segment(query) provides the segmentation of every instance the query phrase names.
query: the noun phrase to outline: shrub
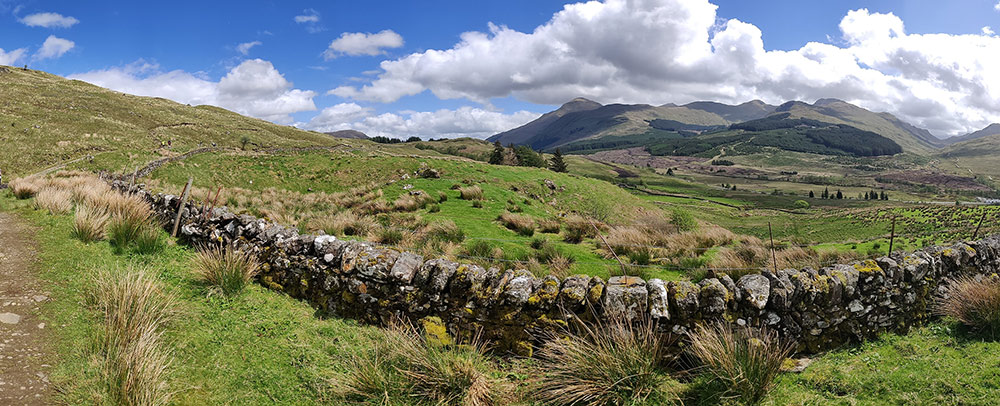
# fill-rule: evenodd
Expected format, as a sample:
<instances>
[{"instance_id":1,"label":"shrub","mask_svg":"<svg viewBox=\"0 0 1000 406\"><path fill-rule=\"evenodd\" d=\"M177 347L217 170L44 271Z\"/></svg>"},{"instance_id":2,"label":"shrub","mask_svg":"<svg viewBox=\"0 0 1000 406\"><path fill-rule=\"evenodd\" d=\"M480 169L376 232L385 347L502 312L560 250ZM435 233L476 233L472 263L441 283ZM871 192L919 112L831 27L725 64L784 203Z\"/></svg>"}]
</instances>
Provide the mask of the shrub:
<instances>
[{"instance_id":1,"label":"shrub","mask_svg":"<svg viewBox=\"0 0 1000 406\"><path fill-rule=\"evenodd\" d=\"M676 227L678 231L690 231L697 228L697 222L692 215L688 211L680 209L676 209L672 212L671 223Z\"/></svg>"},{"instance_id":2,"label":"shrub","mask_svg":"<svg viewBox=\"0 0 1000 406\"><path fill-rule=\"evenodd\" d=\"M1000 279L993 277L981 280L971 276L961 276L950 281L945 289L945 294L938 299L935 308L935 313L944 316L954 318L966 326L981 333L990 338L994 339L1000 336Z\"/></svg>"},{"instance_id":3,"label":"shrub","mask_svg":"<svg viewBox=\"0 0 1000 406\"><path fill-rule=\"evenodd\" d=\"M515 231L519 234L525 236L532 236L535 231L535 220L530 216L508 212L504 212L499 217L499 221L507 228Z\"/></svg>"},{"instance_id":4,"label":"shrub","mask_svg":"<svg viewBox=\"0 0 1000 406\"><path fill-rule=\"evenodd\" d=\"M691 342L690 351L701 363L706 372L723 383L727 389L727 393L737 397L747 404L759 404L771 389L784 361L794 351L794 342L780 339L777 334L764 328L734 327L730 324L724 322L699 326L694 333L690 335Z\"/></svg>"},{"instance_id":5,"label":"shrub","mask_svg":"<svg viewBox=\"0 0 1000 406\"><path fill-rule=\"evenodd\" d=\"M17 199L27 199L33 197L40 191L41 187L39 179L35 177L29 177L25 178L17 178L10 182L9 187L14 195Z\"/></svg>"},{"instance_id":6,"label":"shrub","mask_svg":"<svg viewBox=\"0 0 1000 406\"><path fill-rule=\"evenodd\" d=\"M193 260L193 269L195 273L202 282L210 286L214 293L220 293L226 296L232 296L241 292L246 285L260 271L260 264L255 255L232 246L218 246L202 247L195 256Z\"/></svg>"},{"instance_id":7,"label":"shrub","mask_svg":"<svg viewBox=\"0 0 1000 406\"><path fill-rule=\"evenodd\" d=\"M102 240L105 236L105 228L108 221L109 217L105 212L92 208L86 205L79 205L76 209L73 226L71 233L73 237L85 243Z\"/></svg>"},{"instance_id":8,"label":"shrub","mask_svg":"<svg viewBox=\"0 0 1000 406\"><path fill-rule=\"evenodd\" d=\"M352 371L336 380L334 386L337 392L349 401L390 403L390 397L408 400L420 399L422 404L488 406L506 404L512 389L511 385L503 380L495 377L499 374L484 353L484 345L477 339L460 345L440 341L432 333L422 335L411 326L395 323L382 332L383 337L374 347L351 359Z\"/></svg>"},{"instance_id":9,"label":"shrub","mask_svg":"<svg viewBox=\"0 0 1000 406\"><path fill-rule=\"evenodd\" d=\"M798 200L793 203L793 207L796 209L808 209L810 206L809 202L808 202L804 200Z\"/></svg>"},{"instance_id":10,"label":"shrub","mask_svg":"<svg viewBox=\"0 0 1000 406\"><path fill-rule=\"evenodd\" d=\"M579 332L572 332L565 338L554 337L546 342L539 352L539 375L544 377L533 389L535 398L547 404L560 405L629 405L642 403L662 405L678 402L679 385L665 372L666 348L669 342L667 337L656 332L650 322L632 323L620 320L613 320L607 324L592 326L582 325Z\"/></svg>"},{"instance_id":11,"label":"shrub","mask_svg":"<svg viewBox=\"0 0 1000 406\"><path fill-rule=\"evenodd\" d=\"M73 208L72 195L70 191L58 189L51 187L47 187L36 193L34 204L35 208L41 210L46 210L51 214L64 214L69 212Z\"/></svg>"},{"instance_id":12,"label":"shrub","mask_svg":"<svg viewBox=\"0 0 1000 406\"><path fill-rule=\"evenodd\" d=\"M453 221L447 220L442 222L432 223L426 230L429 239L458 243L462 242L465 238L465 234Z\"/></svg>"},{"instance_id":13,"label":"shrub","mask_svg":"<svg viewBox=\"0 0 1000 406\"><path fill-rule=\"evenodd\" d=\"M532 239L529 245L532 249L540 249L546 246L550 245L548 240L545 238L541 237L537 237L537 238Z\"/></svg>"},{"instance_id":14,"label":"shrub","mask_svg":"<svg viewBox=\"0 0 1000 406\"><path fill-rule=\"evenodd\" d=\"M167 322L174 317L174 298L164 292L150 271L140 268L131 267L122 269L99 271L93 289L88 296L88 303L103 316L95 340L95 348L100 366L103 388L112 404L129 405L163 405L168 403L170 393L166 377L170 362L170 356L161 343L162 330Z\"/></svg>"},{"instance_id":15,"label":"shrub","mask_svg":"<svg viewBox=\"0 0 1000 406\"><path fill-rule=\"evenodd\" d=\"M481 188L477 184L472 186L458 188L461 199L466 200L483 200L484 194Z\"/></svg>"}]
</instances>

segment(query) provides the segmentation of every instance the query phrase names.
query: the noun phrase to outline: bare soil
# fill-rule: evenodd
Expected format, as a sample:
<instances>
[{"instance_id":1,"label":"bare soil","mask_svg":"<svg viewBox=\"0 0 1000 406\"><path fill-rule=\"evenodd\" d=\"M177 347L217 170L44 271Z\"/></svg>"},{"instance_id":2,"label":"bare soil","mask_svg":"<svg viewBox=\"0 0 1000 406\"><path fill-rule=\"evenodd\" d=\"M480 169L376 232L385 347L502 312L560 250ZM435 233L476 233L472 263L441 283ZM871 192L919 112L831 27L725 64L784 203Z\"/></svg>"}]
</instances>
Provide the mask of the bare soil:
<instances>
[{"instance_id":1,"label":"bare soil","mask_svg":"<svg viewBox=\"0 0 1000 406\"><path fill-rule=\"evenodd\" d=\"M33 238L34 232L11 215L0 213L0 405L42 405L48 403L51 391L48 377L51 355L46 337L53 326L46 325L39 317L41 304L49 299L37 276L36 256L37 250Z\"/></svg>"}]
</instances>

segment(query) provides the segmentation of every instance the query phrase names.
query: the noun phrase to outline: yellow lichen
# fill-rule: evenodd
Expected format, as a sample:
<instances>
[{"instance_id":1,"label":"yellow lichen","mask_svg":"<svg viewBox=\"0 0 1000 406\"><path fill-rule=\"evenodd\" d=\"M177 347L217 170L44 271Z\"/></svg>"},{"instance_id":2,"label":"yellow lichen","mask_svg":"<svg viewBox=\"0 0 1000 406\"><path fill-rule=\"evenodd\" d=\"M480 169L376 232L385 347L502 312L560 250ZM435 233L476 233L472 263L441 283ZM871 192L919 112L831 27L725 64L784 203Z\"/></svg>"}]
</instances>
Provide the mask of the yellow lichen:
<instances>
[{"instance_id":1,"label":"yellow lichen","mask_svg":"<svg viewBox=\"0 0 1000 406\"><path fill-rule=\"evenodd\" d=\"M434 316L429 316L420 320L423 329L426 342L430 345L437 346L445 346L453 344L453 340L442 320L438 317Z\"/></svg>"},{"instance_id":2,"label":"yellow lichen","mask_svg":"<svg viewBox=\"0 0 1000 406\"><path fill-rule=\"evenodd\" d=\"M878 272L880 273L884 273L884 270L873 260L870 259L854 264L854 268L861 273L874 273Z\"/></svg>"}]
</instances>

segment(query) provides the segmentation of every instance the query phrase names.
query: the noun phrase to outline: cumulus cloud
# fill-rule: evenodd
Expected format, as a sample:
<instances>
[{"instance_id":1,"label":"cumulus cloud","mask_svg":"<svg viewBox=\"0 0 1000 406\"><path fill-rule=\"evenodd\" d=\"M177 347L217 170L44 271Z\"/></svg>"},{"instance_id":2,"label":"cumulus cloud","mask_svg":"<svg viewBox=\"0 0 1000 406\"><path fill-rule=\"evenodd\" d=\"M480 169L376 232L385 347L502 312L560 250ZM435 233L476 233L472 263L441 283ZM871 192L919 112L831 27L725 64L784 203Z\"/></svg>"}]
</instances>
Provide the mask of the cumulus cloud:
<instances>
[{"instance_id":1,"label":"cumulus cloud","mask_svg":"<svg viewBox=\"0 0 1000 406\"><path fill-rule=\"evenodd\" d=\"M237 51L243 55L248 55L251 49L256 46L262 45L262 41L253 41L251 42L241 43L236 47Z\"/></svg>"},{"instance_id":2,"label":"cumulus cloud","mask_svg":"<svg viewBox=\"0 0 1000 406\"><path fill-rule=\"evenodd\" d=\"M21 48L12 50L8 52L0 48L0 65L12 65L23 57L27 51L25 48Z\"/></svg>"},{"instance_id":3,"label":"cumulus cloud","mask_svg":"<svg viewBox=\"0 0 1000 406\"><path fill-rule=\"evenodd\" d=\"M466 106L453 110L447 109L425 112L406 112L375 114L374 109L353 103L342 103L325 109L303 127L325 132L349 129L361 131L371 136L383 136L404 139L414 136L425 138L447 138L468 137L485 138L492 135L524 124L537 118L539 114L526 111L520 111L508 114Z\"/></svg>"},{"instance_id":4,"label":"cumulus cloud","mask_svg":"<svg viewBox=\"0 0 1000 406\"><path fill-rule=\"evenodd\" d=\"M736 103L759 98L771 103L836 97L876 111L887 111L937 134L961 134L1000 120L1000 53L1000 37L984 35L908 34L900 17L861 9L848 12L839 23L840 37L828 43L811 42L794 51L766 50L759 27L737 20L717 21L716 6L705 0L606 0L566 5L547 22L527 33L491 24L486 32L466 32L451 49L432 49L381 62L379 74L365 86L338 86L327 93L357 100L387 103L428 90L441 99L466 99L486 104L492 99L511 96L534 103L559 104L581 95L603 102L649 103L682 102L709 100Z\"/></svg>"},{"instance_id":5,"label":"cumulus cloud","mask_svg":"<svg viewBox=\"0 0 1000 406\"><path fill-rule=\"evenodd\" d=\"M64 16L57 13L45 12L32 14L20 19L23 24L33 27L58 28L68 28L80 22L76 18L69 16Z\"/></svg>"},{"instance_id":6,"label":"cumulus cloud","mask_svg":"<svg viewBox=\"0 0 1000 406\"><path fill-rule=\"evenodd\" d=\"M981 30L982 34L988 36L993 36L995 33L993 29L989 26L983 26Z\"/></svg>"},{"instance_id":7,"label":"cumulus cloud","mask_svg":"<svg viewBox=\"0 0 1000 406\"><path fill-rule=\"evenodd\" d=\"M404 42L402 36L391 30L384 30L374 34L370 33L342 33L339 38L332 41L328 48L324 53L324 58L328 60L335 58L339 55L345 54L352 56L364 55L373 56L385 53L384 49L389 48L398 48L403 46Z\"/></svg>"},{"instance_id":8,"label":"cumulus cloud","mask_svg":"<svg viewBox=\"0 0 1000 406\"><path fill-rule=\"evenodd\" d=\"M275 122L288 124L292 122L291 113L317 110L313 101L316 92L297 89L269 62L259 59L252 59L243 62L231 70L217 83L181 70L162 72L157 65L140 62L125 66L71 75L70 79L77 79L126 93L167 98L182 103L215 105L247 115Z\"/></svg>"},{"instance_id":9,"label":"cumulus cloud","mask_svg":"<svg viewBox=\"0 0 1000 406\"><path fill-rule=\"evenodd\" d=\"M998 2L998 3L994 5L994 9L998 11L1000 11L1000 2Z\"/></svg>"},{"instance_id":10,"label":"cumulus cloud","mask_svg":"<svg viewBox=\"0 0 1000 406\"><path fill-rule=\"evenodd\" d=\"M39 50L34 54L34 59L38 60L59 58L75 46L75 42L65 39L56 37L50 34L44 42Z\"/></svg>"}]
</instances>

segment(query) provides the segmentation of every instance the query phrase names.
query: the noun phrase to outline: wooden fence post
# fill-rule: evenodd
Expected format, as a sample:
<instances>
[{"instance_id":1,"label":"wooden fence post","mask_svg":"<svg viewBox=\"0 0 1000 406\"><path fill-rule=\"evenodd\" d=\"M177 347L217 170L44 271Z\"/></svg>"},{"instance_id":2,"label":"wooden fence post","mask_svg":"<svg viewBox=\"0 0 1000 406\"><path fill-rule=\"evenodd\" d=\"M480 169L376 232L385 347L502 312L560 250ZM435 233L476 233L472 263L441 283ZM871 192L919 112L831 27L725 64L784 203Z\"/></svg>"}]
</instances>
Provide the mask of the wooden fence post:
<instances>
[{"instance_id":1,"label":"wooden fence post","mask_svg":"<svg viewBox=\"0 0 1000 406\"><path fill-rule=\"evenodd\" d=\"M181 215L183 209L190 192L191 186L192 188L193 178L189 176L189 179L182 193L181 199L177 210L171 235L176 238L178 232Z\"/></svg>"},{"instance_id":2,"label":"wooden fence post","mask_svg":"<svg viewBox=\"0 0 1000 406\"><path fill-rule=\"evenodd\" d=\"M986 216L987 212L986 213L985 209L979 221L975 231L972 238L973 241L977 239L982 224Z\"/></svg>"},{"instance_id":3,"label":"wooden fence post","mask_svg":"<svg viewBox=\"0 0 1000 406\"><path fill-rule=\"evenodd\" d=\"M600 231L596 226L594 222L588 219L588 220L594 229L598 236L607 247L614 257L619 264L622 272L622 276L626 276L627 272L626 271L626 267L622 260L618 256L610 245L603 236Z\"/></svg>"},{"instance_id":4,"label":"wooden fence post","mask_svg":"<svg viewBox=\"0 0 1000 406\"><path fill-rule=\"evenodd\" d=\"M772 227L770 222L768 222L769 235L770 239L770 249L771 251L774 270L776 274L778 270L777 264L774 244L773 237Z\"/></svg>"},{"instance_id":5,"label":"wooden fence post","mask_svg":"<svg viewBox=\"0 0 1000 406\"><path fill-rule=\"evenodd\" d=\"M892 222L891 230L890 243L888 251L888 255L891 256L893 249L895 233L896 218L894 215Z\"/></svg>"}]
</instances>

